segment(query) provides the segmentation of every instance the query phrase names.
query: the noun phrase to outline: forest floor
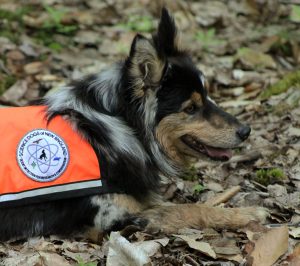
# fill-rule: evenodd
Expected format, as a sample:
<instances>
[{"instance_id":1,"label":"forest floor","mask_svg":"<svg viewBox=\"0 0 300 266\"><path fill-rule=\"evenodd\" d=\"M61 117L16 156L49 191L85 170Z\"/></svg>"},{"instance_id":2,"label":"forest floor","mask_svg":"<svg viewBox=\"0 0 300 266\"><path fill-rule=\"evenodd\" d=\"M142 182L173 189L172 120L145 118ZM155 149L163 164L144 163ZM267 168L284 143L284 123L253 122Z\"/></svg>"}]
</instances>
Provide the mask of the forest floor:
<instances>
[{"instance_id":1,"label":"forest floor","mask_svg":"<svg viewBox=\"0 0 300 266\"><path fill-rule=\"evenodd\" d=\"M270 216L265 227L254 223L240 230L235 231L206 229L202 230L183 230L176 235L148 234L128 229L119 233L104 236L96 243L83 239L64 239L54 236L0 244L0 265L79 265L83 266L106 265L143 265L151 261L153 265L300 265L300 84L300 0L272 0L192 1L170 0L165 2L174 15L176 22L182 33L181 42L190 52L207 79L210 96L226 110L252 126L251 137L237 150L230 161L222 163L198 162L180 179L169 180L161 188L165 198L174 202L204 202L211 205L226 207L263 206L269 210ZM158 22L160 5L157 0L107 0L103 1L91 0L35 0L21 1L1 0L0 9L0 104L21 106L73 80L91 73L97 73L112 63L125 57L136 31L150 37Z\"/></svg>"}]
</instances>

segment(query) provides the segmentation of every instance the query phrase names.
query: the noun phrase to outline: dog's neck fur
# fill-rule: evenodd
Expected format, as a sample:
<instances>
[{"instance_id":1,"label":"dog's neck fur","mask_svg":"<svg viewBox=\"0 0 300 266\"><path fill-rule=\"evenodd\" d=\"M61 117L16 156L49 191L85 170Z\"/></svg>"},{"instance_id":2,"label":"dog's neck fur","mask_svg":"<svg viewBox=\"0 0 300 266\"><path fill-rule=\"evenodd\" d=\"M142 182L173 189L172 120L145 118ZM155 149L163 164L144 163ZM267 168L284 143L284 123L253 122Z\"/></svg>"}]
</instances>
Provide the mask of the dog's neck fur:
<instances>
[{"instance_id":1,"label":"dog's neck fur","mask_svg":"<svg viewBox=\"0 0 300 266\"><path fill-rule=\"evenodd\" d=\"M120 153L124 156L132 157L149 170L156 172L157 177L161 173L167 176L173 176L179 173L178 169L167 156L155 139L155 122L157 105L155 91L149 92L141 99L129 105L124 103L124 97L127 97L130 89L122 86L122 76L124 63L115 65L111 68L102 72L98 75L90 77L80 82L72 84L68 87L62 88L60 91L46 97L45 103L48 107L48 115L64 114L66 110L72 110L78 113L93 123L100 125L108 132L110 137L109 144L110 149L105 156L110 156L111 160L116 159ZM70 116L66 118L73 122L73 126L88 139L99 152L103 152L106 148L104 144L94 140L90 134L87 136L77 125L77 121Z\"/></svg>"}]
</instances>

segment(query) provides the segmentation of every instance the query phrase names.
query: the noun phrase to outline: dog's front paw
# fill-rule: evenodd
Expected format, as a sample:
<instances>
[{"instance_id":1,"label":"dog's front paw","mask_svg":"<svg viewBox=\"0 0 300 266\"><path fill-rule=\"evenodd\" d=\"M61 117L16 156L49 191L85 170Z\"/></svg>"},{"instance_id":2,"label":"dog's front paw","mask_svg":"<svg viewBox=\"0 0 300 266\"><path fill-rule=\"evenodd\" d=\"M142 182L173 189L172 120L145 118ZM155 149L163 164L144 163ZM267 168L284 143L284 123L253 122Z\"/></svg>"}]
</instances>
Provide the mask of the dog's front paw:
<instances>
[{"instance_id":1,"label":"dog's front paw","mask_svg":"<svg viewBox=\"0 0 300 266\"><path fill-rule=\"evenodd\" d=\"M245 208L239 208L240 215L242 216L245 224L246 224L252 221L256 221L261 223L265 223L266 219L269 215L269 213L267 209L262 207L247 207Z\"/></svg>"}]
</instances>

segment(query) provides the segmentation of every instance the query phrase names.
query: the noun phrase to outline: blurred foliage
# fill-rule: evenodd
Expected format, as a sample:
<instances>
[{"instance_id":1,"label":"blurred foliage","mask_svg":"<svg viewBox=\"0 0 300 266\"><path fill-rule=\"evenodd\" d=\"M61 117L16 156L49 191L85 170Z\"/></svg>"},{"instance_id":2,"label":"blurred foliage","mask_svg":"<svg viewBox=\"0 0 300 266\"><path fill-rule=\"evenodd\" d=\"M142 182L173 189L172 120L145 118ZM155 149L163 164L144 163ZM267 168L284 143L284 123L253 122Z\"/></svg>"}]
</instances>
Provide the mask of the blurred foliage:
<instances>
[{"instance_id":1,"label":"blurred foliage","mask_svg":"<svg viewBox=\"0 0 300 266\"><path fill-rule=\"evenodd\" d=\"M286 177L283 171L279 168L272 168L268 169L260 169L256 171L256 174L255 181L265 186L283 181Z\"/></svg>"},{"instance_id":2,"label":"blurred foliage","mask_svg":"<svg viewBox=\"0 0 300 266\"><path fill-rule=\"evenodd\" d=\"M199 176L198 175L198 169L193 166L192 166L186 170L182 175L181 177L183 180L194 181L198 180Z\"/></svg>"},{"instance_id":3,"label":"blurred foliage","mask_svg":"<svg viewBox=\"0 0 300 266\"><path fill-rule=\"evenodd\" d=\"M298 5L291 5L291 9L290 20L294 22L300 22L300 6Z\"/></svg>"},{"instance_id":4,"label":"blurred foliage","mask_svg":"<svg viewBox=\"0 0 300 266\"><path fill-rule=\"evenodd\" d=\"M7 75L1 76L0 74L0 95L6 90L13 85L16 81L17 80L15 76L11 75Z\"/></svg>"},{"instance_id":5,"label":"blurred foliage","mask_svg":"<svg viewBox=\"0 0 300 266\"><path fill-rule=\"evenodd\" d=\"M97 263L95 262L87 262L85 263L83 259L80 257L78 257L78 264L75 266L97 266Z\"/></svg>"},{"instance_id":6,"label":"blurred foliage","mask_svg":"<svg viewBox=\"0 0 300 266\"><path fill-rule=\"evenodd\" d=\"M43 44L49 48L53 50L58 52L61 51L64 46L65 45L56 40L55 35L56 34L61 34L69 36L73 36L76 32L78 28L77 25L66 25L62 24L62 20L64 16L66 13L66 11L62 9L58 9L45 5L44 4L44 8L49 16L49 18L45 21L44 22L41 28L36 32L35 37L38 41L38 42Z\"/></svg>"},{"instance_id":7,"label":"blurred foliage","mask_svg":"<svg viewBox=\"0 0 300 266\"><path fill-rule=\"evenodd\" d=\"M224 44L224 41L220 39L218 39L216 35L215 28L211 28L207 30L202 30L197 32L195 38L200 42L202 47L204 50L205 51L210 51L211 48L214 47Z\"/></svg>"},{"instance_id":8,"label":"blurred foliage","mask_svg":"<svg viewBox=\"0 0 300 266\"><path fill-rule=\"evenodd\" d=\"M149 16L142 16L134 15L136 16L131 16L127 22L118 24L118 26L126 29L129 30L137 32L150 32L154 30L154 25L153 18Z\"/></svg>"},{"instance_id":9,"label":"blurred foliage","mask_svg":"<svg viewBox=\"0 0 300 266\"><path fill-rule=\"evenodd\" d=\"M13 12L8 10L5 10L0 8L0 36L5 37L11 40L12 42L19 43L19 41L20 35L18 31L24 31L23 30L24 26L23 22L22 17L32 11L32 7L30 6L24 6L17 9ZM19 28L17 32L15 28Z\"/></svg>"},{"instance_id":10,"label":"blurred foliage","mask_svg":"<svg viewBox=\"0 0 300 266\"><path fill-rule=\"evenodd\" d=\"M62 9L57 9L50 6L45 5L44 7L47 12L49 16L49 19L45 21L42 27L42 29L49 31L65 34L74 34L78 27L76 26L78 25L63 25L62 23L62 19L66 13L66 11Z\"/></svg>"},{"instance_id":11,"label":"blurred foliage","mask_svg":"<svg viewBox=\"0 0 300 266\"><path fill-rule=\"evenodd\" d=\"M270 86L265 90L261 93L260 98L263 99L268 99L270 96L279 94L287 91L289 88L294 87L300 89L300 70L296 71L289 73L279 81L276 83Z\"/></svg>"},{"instance_id":12,"label":"blurred foliage","mask_svg":"<svg viewBox=\"0 0 300 266\"><path fill-rule=\"evenodd\" d=\"M73 36L76 32L78 28L76 24L72 25L65 25L61 22L63 18L67 11L63 9L57 9L50 6L44 5L43 7L47 14L49 19L46 19L40 28L31 29L32 36L37 42L42 44L55 51L60 51L63 47L65 45L56 40L55 35L60 34L69 36ZM20 32L23 32L25 27L24 24L24 15L31 13L35 9L31 6L24 5L23 7L19 8L14 12L7 10L0 9L0 20L1 22L0 35L9 39L15 43L20 43Z\"/></svg>"},{"instance_id":13,"label":"blurred foliage","mask_svg":"<svg viewBox=\"0 0 300 266\"><path fill-rule=\"evenodd\" d=\"M198 184L194 186L193 189L193 193L195 194L199 194L205 190L205 188L202 184Z\"/></svg>"}]
</instances>

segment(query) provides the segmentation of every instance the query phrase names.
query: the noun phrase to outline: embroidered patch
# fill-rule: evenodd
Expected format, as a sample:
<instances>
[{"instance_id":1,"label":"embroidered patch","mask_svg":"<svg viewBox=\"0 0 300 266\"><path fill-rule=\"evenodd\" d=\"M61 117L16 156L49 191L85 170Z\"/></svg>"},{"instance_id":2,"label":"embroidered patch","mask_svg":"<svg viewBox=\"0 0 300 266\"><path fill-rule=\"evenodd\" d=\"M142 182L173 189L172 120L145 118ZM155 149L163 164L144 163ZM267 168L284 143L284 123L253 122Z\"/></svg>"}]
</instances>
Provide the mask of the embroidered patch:
<instances>
[{"instance_id":1,"label":"embroidered patch","mask_svg":"<svg viewBox=\"0 0 300 266\"><path fill-rule=\"evenodd\" d=\"M23 172L30 178L36 181L43 182L47 182L52 181L58 178L65 171L69 161L69 154L67 146L63 140L56 134L50 131L41 129L37 129L27 133L22 139L19 144L17 151L17 160L20 167Z\"/></svg>"}]
</instances>

